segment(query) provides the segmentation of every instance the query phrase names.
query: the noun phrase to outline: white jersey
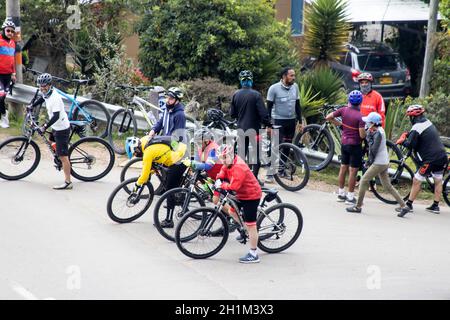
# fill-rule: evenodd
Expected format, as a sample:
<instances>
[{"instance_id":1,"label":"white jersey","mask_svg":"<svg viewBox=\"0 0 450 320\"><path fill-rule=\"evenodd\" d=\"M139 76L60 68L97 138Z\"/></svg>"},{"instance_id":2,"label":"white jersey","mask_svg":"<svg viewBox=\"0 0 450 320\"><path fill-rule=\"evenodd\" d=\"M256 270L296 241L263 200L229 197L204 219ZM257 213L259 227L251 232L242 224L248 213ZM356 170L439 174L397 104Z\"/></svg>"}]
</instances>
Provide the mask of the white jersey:
<instances>
[{"instance_id":1,"label":"white jersey","mask_svg":"<svg viewBox=\"0 0 450 320\"><path fill-rule=\"evenodd\" d=\"M61 131L70 128L70 124L67 113L65 111L63 100L61 95L57 92L56 88L53 88L53 91L49 97L44 97L49 118L50 120L53 116L53 113L59 112L59 119L50 127L56 131Z\"/></svg>"}]
</instances>

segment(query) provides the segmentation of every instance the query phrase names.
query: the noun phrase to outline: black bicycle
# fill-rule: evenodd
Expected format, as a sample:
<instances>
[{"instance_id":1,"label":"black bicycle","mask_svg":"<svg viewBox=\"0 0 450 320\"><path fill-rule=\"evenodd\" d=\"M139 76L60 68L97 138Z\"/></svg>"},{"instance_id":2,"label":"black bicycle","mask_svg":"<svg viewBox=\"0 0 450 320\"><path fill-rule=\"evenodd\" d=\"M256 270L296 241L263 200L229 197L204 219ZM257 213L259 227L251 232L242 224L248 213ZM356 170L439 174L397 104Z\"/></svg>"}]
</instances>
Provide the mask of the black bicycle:
<instances>
[{"instance_id":1,"label":"black bicycle","mask_svg":"<svg viewBox=\"0 0 450 320\"><path fill-rule=\"evenodd\" d=\"M39 128L35 121L31 110L28 110L26 118L29 123L29 129L27 135L9 138L0 144L0 177L7 180L19 180L31 174L37 167L41 158L41 152L37 143L32 140L35 132L41 137L52 154L55 167L58 171L62 169L62 164L51 143ZM75 142L70 144L68 156L71 166L71 175L76 178L82 181L95 181L100 179L107 175L113 167L115 160L114 152L108 143L100 138L96 137L84 137ZM78 127L72 127L69 141L71 140Z\"/></svg>"}]
</instances>

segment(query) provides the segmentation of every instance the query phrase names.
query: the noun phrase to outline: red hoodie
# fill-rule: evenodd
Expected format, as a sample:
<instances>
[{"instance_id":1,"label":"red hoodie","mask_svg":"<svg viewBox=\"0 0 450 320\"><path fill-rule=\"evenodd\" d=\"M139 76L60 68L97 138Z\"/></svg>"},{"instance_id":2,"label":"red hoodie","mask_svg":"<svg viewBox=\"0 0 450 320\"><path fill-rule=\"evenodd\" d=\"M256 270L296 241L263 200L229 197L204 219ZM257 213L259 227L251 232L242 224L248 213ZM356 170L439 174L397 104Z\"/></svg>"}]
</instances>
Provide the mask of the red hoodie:
<instances>
[{"instance_id":1,"label":"red hoodie","mask_svg":"<svg viewBox=\"0 0 450 320\"><path fill-rule=\"evenodd\" d=\"M0 74L5 75L15 73L15 50L16 46L14 40L8 40L4 38L0 34Z\"/></svg>"},{"instance_id":2,"label":"red hoodie","mask_svg":"<svg viewBox=\"0 0 450 320\"><path fill-rule=\"evenodd\" d=\"M239 156L236 156L230 168L226 165L222 166L221 170L217 176L217 178L222 180L227 179L229 183L225 182L221 184L221 189L235 191L238 200L256 200L261 198L262 194L261 188L257 180L248 166Z\"/></svg>"}]
</instances>

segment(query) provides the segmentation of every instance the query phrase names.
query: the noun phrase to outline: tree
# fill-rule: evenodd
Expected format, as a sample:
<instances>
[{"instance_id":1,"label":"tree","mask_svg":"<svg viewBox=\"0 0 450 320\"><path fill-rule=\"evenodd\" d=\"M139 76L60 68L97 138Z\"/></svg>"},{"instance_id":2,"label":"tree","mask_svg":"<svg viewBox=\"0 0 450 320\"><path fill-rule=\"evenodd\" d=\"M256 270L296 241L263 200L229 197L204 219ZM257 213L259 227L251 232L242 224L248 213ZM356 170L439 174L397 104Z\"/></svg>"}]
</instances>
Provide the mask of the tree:
<instances>
[{"instance_id":1,"label":"tree","mask_svg":"<svg viewBox=\"0 0 450 320\"><path fill-rule=\"evenodd\" d=\"M316 58L317 60L317 65L323 65L330 61L337 59L338 55L344 50L344 46L348 39L350 29L350 25L348 22L346 13L347 3L345 0L315 0L310 6L306 8L305 15L305 23L306 29L304 39L304 53Z\"/></svg>"},{"instance_id":2,"label":"tree","mask_svg":"<svg viewBox=\"0 0 450 320\"><path fill-rule=\"evenodd\" d=\"M216 77L227 83L237 83L237 73L243 69L249 69L253 71L256 81L263 79L268 84L279 77L273 72L285 65L297 65L298 58L290 34L290 29L286 24L276 21L274 8L275 0L214 0L210 1L198 0L150 0L148 6L152 9L145 16L139 28L141 48L140 53L140 60L145 74L152 78L159 77L182 80L191 79L209 76Z\"/></svg>"}]
</instances>

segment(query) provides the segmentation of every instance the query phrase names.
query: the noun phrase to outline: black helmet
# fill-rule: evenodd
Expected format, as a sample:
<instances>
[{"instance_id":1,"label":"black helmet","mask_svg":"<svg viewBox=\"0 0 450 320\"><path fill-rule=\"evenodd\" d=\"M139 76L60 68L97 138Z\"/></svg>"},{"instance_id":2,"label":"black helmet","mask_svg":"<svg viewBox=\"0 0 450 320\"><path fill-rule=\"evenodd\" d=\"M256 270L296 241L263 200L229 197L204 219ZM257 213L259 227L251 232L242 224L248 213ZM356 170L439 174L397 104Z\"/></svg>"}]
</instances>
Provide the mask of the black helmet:
<instances>
[{"instance_id":1,"label":"black helmet","mask_svg":"<svg viewBox=\"0 0 450 320\"><path fill-rule=\"evenodd\" d=\"M211 121L219 121L219 120L224 118L224 114L221 110L212 108L207 110L207 119Z\"/></svg>"},{"instance_id":2,"label":"black helmet","mask_svg":"<svg viewBox=\"0 0 450 320\"><path fill-rule=\"evenodd\" d=\"M44 74L40 74L37 79L37 85L39 86L48 85L52 83L52 77L51 75L47 73L42 73Z\"/></svg>"},{"instance_id":3,"label":"black helmet","mask_svg":"<svg viewBox=\"0 0 450 320\"><path fill-rule=\"evenodd\" d=\"M253 75L251 71L248 70L244 70L239 73L239 79L240 81L247 80L253 80Z\"/></svg>"}]
</instances>

